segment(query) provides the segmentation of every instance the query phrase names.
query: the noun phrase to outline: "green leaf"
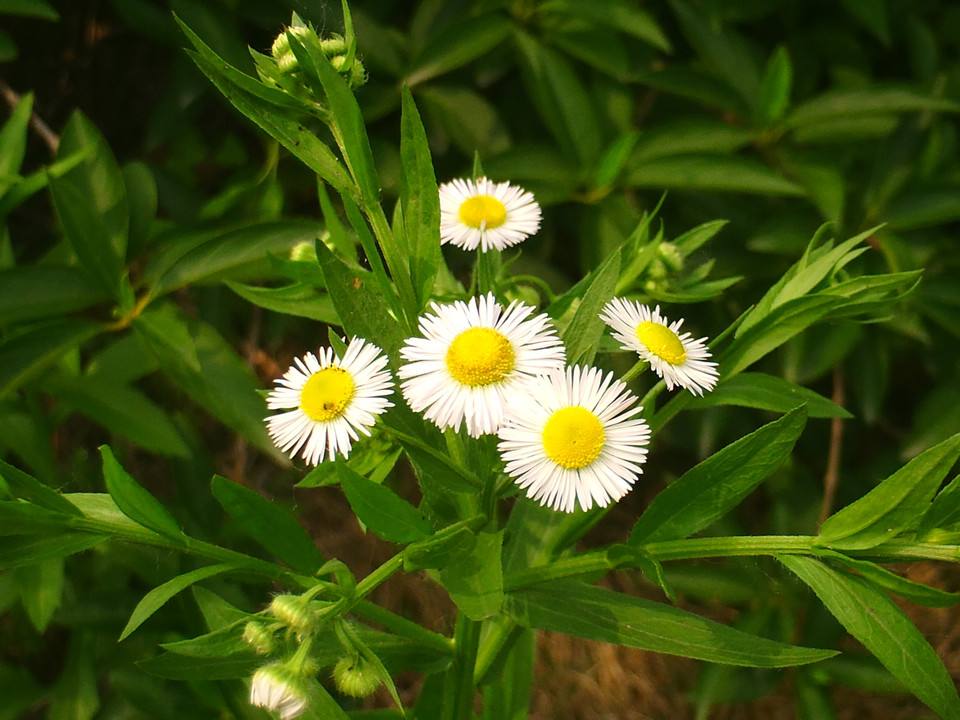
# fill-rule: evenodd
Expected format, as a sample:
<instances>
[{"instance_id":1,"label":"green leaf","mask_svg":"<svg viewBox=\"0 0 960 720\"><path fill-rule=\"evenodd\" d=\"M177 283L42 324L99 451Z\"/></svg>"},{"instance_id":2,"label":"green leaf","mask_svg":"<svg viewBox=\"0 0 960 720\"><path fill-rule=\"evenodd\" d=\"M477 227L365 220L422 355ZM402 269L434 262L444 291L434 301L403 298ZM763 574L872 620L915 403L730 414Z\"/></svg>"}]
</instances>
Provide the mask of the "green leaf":
<instances>
[{"instance_id":1,"label":"green leaf","mask_svg":"<svg viewBox=\"0 0 960 720\"><path fill-rule=\"evenodd\" d=\"M163 253L157 255L147 268L145 278L153 296L165 294L190 284L217 279L234 274L253 263L265 261L270 253L285 253L300 242L312 242L322 233L322 225L313 221L284 220L247 225L219 233L197 245L194 238L187 236L182 243L168 243Z\"/></svg>"},{"instance_id":2,"label":"green leaf","mask_svg":"<svg viewBox=\"0 0 960 720\"><path fill-rule=\"evenodd\" d=\"M760 84L759 73L745 41L730 28L723 28L701 8L695 7L684 0L671 0L671 5L679 21L682 31L707 68L726 82L731 88L735 89L746 104L751 104L757 96Z\"/></svg>"},{"instance_id":3,"label":"green leaf","mask_svg":"<svg viewBox=\"0 0 960 720\"><path fill-rule=\"evenodd\" d=\"M527 720L534 682L534 670L536 659L537 636L535 632L523 629L510 645L509 653L502 661L501 669L497 677L482 686L483 696L483 711L482 720Z\"/></svg>"},{"instance_id":4,"label":"green leaf","mask_svg":"<svg viewBox=\"0 0 960 720\"><path fill-rule=\"evenodd\" d=\"M411 87L460 67L492 50L509 36L512 24L500 14L489 13L480 16L468 18L434 35L414 60L406 77L406 84Z\"/></svg>"},{"instance_id":5,"label":"green leaf","mask_svg":"<svg viewBox=\"0 0 960 720\"><path fill-rule=\"evenodd\" d=\"M730 153L748 145L754 139L754 132L748 129L729 125L715 120L681 118L668 124L651 127L642 132L629 162L629 167L641 167L650 161L659 158L704 153L720 156Z\"/></svg>"},{"instance_id":6,"label":"green leaf","mask_svg":"<svg viewBox=\"0 0 960 720\"><path fill-rule=\"evenodd\" d=\"M786 667L813 663L835 655L835 651L794 646L751 635L674 607L576 582L563 581L546 583L528 589L507 593L506 611L521 625L636 648L723 664L750 667Z\"/></svg>"},{"instance_id":7,"label":"green leaf","mask_svg":"<svg viewBox=\"0 0 960 720\"><path fill-rule=\"evenodd\" d=\"M956 434L916 457L860 499L837 512L823 523L817 543L837 549L869 549L903 532L916 529L931 499L944 478L960 457L960 434Z\"/></svg>"},{"instance_id":8,"label":"green leaf","mask_svg":"<svg viewBox=\"0 0 960 720\"><path fill-rule=\"evenodd\" d=\"M7 121L0 130L0 196L2 196L15 181L7 178L14 178L19 174L26 150L28 124L32 113L33 97L32 93L22 97L16 105Z\"/></svg>"},{"instance_id":9,"label":"green leaf","mask_svg":"<svg viewBox=\"0 0 960 720\"><path fill-rule=\"evenodd\" d=\"M838 553L829 553L824 556L856 571L861 576L875 586L885 589L917 604L929 607L951 607L960 603L960 593L954 592L948 592L917 582L912 581L894 573L887 569L869 561L851 558Z\"/></svg>"},{"instance_id":10,"label":"green leaf","mask_svg":"<svg viewBox=\"0 0 960 720\"><path fill-rule=\"evenodd\" d=\"M435 278L442 260L439 239L439 228L440 214L438 190L426 134L415 103L408 88L404 87L402 93L401 137L400 148L403 174L401 180L401 201L403 210L404 234L406 240L412 278L420 309L425 305L431 294Z\"/></svg>"},{"instance_id":11,"label":"green leaf","mask_svg":"<svg viewBox=\"0 0 960 720\"><path fill-rule=\"evenodd\" d=\"M319 292L312 286L302 283L296 283L278 288L259 287L228 281L224 283L235 293L249 302L272 312L307 318L328 324L340 325L340 321L329 295Z\"/></svg>"},{"instance_id":12,"label":"green leaf","mask_svg":"<svg viewBox=\"0 0 960 720\"><path fill-rule=\"evenodd\" d=\"M918 536L922 537L931 530L938 528L945 528L954 524L960 522L960 475L958 475L945 487L940 491L922 517L918 530ZM2 468L0 468L0 475L2 475Z\"/></svg>"},{"instance_id":13,"label":"green leaf","mask_svg":"<svg viewBox=\"0 0 960 720\"><path fill-rule=\"evenodd\" d=\"M7 395L54 363L61 360L67 352L96 335L102 329L97 324L78 319L55 321L32 325L21 331L10 333L6 339L0 342L0 397Z\"/></svg>"},{"instance_id":14,"label":"green leaf","mask_svg":"<svg viewBox=\"0 0 960 720\"><path fill-rule=\"evenodd\" d=\"M863 581L840 573L812 558L797 556L783 556L778 559L813 590L827 608L848 631L854 637L879 659L881 663L915 695L945 720L955 720L960 717L960 699L953 681L934 650L907 617L886 596Z\"/></svg>"},{"instance_id":15,"label":"green leaf","mask_svg":"<svg viewBox=\"0 0 960 720\"><path fill-rule=\"evenodd\" d=\"M807 415L805 407L799 407L717 452L690 470L659 493L634 526L629 541L631 545L683 538L706 528L741 502L750 492L779 467L790 454L805 425Z\"/></svg>"},{"instance_id":16,"label":"green leaf","mask_svg":"<svg viewBox=\"0 0 960 720\"><path fill-rule=\"evenodd\" d=\"M343 463L338 463L337 471L340 478L340 484L357 518L370 530L384 539L395 543L404 544L423 539L431 535L433 531L428 521L422 513L387 487L373 482L355 472Z\"/></svg>"},{"instance_id":17,"label":"green leaf","mask_svg":"<svg viewBox=\"0 0 960 720\"><path fill-rule=\"evenodd\" d=\"M726 220L717 220L704 223L689 230L676 238L672 241L678 250L685 256L689 256L714 237L729 222Z\"/></svg>"},{"instance_id":18,"label":"green leaf","mask_svg":"<svg viewBox=\"0 0 960 720\"><path fill-rule=\"evenodd\" d=\"M795 298L781 305L736 339L718 358L718 365L725 378L735 375L759 360L845 303L843 298L828 294L817 294Z\"/></svg>"},{"instance_id":19,"label":"green leaf","mask_svg":"<svg viewBox=\"0 0 960 720\"><path fill-rule=\"evenodd\" d=\"M141 625L175 596L195 583L213 576L233 570L237 567L231 564L218 564L203 567L179 575L153 589L144 596L134 609L118 640L122 641L136 630Z\"/></svg>"},{"instance_id":20,"label":"green leaf","mask_svg":"<svg viewBox=\"0 0 960 720\"><path fill-rule=\"evenodd\" d=\"M93 281L115 298L120 299L120 289L123 272L122 259L112 243L112 238L103 216L97 214L96 209L89 201L88 190L69 179L49 177L49 185L55 207L66 237L81 265Z\"/></svg>"},{"instance_id":21,"label":"green leaf","mask_svg":"<svg viewBox=\"0 0 960 720\"><path fill-rule=\"evenodd\" d=\"M858 116L910 112L933 111L956 112L960 111L960 104L946 99L924 95L907 88L886 88L874 87L858 90L831 90L796 107L786 118L785 123L789 128L798 128L839 119L847 120Z\"/></svg>"},{"instance_id":22,"label":"green leaf","mask_svg":"<svg viewBox=\"0 0 960 720\"><path fill-rule=\"evenodd\" d=\"M672 50L670 42L654 18L647 12L627 0L608 0L602 3L579 2L575 0L549 0L539 6L538 11L555 13L586 20L593 24L603 25L612 30L628 34L656 48L668 53Z\"/></svg>"},{"instance_id":23,"label":"green leaf","mask_svg":"<svg viewBox=\"0 0 960 720\"><path fill-rule=\"evenodd\" d=\"M322 244L317 243L317 252L330 297L347 333L369 339L377 344L390 355L394 355L404 341L400 322L391 312L383 294L378 292L373 275L363 269L349 267Z\"/></svg>"},{"instance_id":24,"label":"green leaf","mask_svg":"<svg viewBox=\"0 0 960 720\"><path fill-rule=\"evenodd\" d=\"M143 526L172 539L181 540L184 536L177 522L161 504L146 490L135 481L118 463L109 447L105 445L100 447L103 464L103 473L107 489L121 511L128 517Z\"/></svg>"},{"instance_id":25,"label":"green leaf","mask_svg":"<svg viewBox=\"0 0 960 720\"><path fill-rule=\"evenodd\" d=\"M539 43L535 38L521 31L515 31L515 40L522 54L528 89L543 121L550 130L561 147L572 149L583 169L591 168L602 153L602 139L598 122L593 110L594 105L573 68L565 58Z\"/></svg>"},{"instance_id":26,"label":"green leaf","mask_svg":"<svg viewBox=\"0 0 960 720\"><path fill-rule=\"evenodd\" d=\"M61 602L64 582L64 565L62 557L54 557L36 564L17 568L13 573L19 589L21 601L33 626L40 634L44 633Z\"/></svg>"},{"instance_id":27,"label":"green leaf","mask_svg":"<svg viewBox=\"0 0 960 720\"><path fill-rule=\"evenodd\" d=\"M793 73L789 55L784 47L780 46L774 51L769 60L760 84L759 93L756 100L754 113L756 121L762 125L768 125L780 119L788 107Z\"/></svg>"},{"instance_id":28,"label":"green leaf","mask_svg":"<svg viewBox=\"0 0 960 720\"><path fill-rule=\"evenodd\" d=\"M34 535L26 536L0 537L0 570L8 570L33 564L53 558L64 557L84 551L107 540L105 536L82 533L59 533L55 535L41 536Z\"/></svg>"},{"instance_id":29,"label":"green leaf","mask_svg":"<svg viewBox=\"0 0 960 720\"><path fill-rule=\"evenodd\" d=\"M503 531L495 533L478 533L473 547L470 552L442 570L441 577L444 586L459 609L472 620L480 620L495 616L501 611L504 601L502 559Z\"/></svg>"},{"instance_id":30,"label":"green leaf","mask_svg":"<svg viewBox=\"0 0 960 720\"><path fill-rule=\"evenodd\" d=\"M183 317L171 304L148 309L136 319L134 326L139 336L156 357L159 367L205 411L213 415L238 432L255 445L279 459L283 457L276 449L266 432L263 421L265 410L263 399L257 394L258 382L245 362L238 357L232 347L209 324Z\"/></svg>"},{"instance_id":31,"label":"green leaf","mask_svg":"<svg viewBox=\"0 0 960 720\"><path fill-rule=\"evenodd\" d=\"M244 75L217 56L201 39L178 19L181 28L198 50L194 53L188 53L201 70L236 109L257 125L339 192L349 192L353 185L349 176L330 148L299 122L286 114L278 113L274 104L263 98L262 93L252 94L250 82L264 88L253 77L245 76L250 80L241 87L235 83L240 79L237 75ZM278 91L283 98L288 96Z\"/></svg>"},{"instance_id":32,"label":"green leaf","mask_svg":"<svg viewBox=\"0 0 960 720\"><path fill-rule=\"evenodd\" d=\"M404 551L403 555L404 571L409 572L425 568L441 569L455 562L471 551L476 543L476 536L469 528L462 524L458 524L443 529L430 537L410 544Z\"/></svg>"},{"instance_id":33,"label":"green leaf","mask_svg":"<svg viewBox=\"0 0 960 720\"><path fill-rule=\"evenodd\" d=\"M192 682L199 680L217 680L249 678L259 666L263 664L263 658L251 652L217 657L194 657L168 652L136 663L138 668L153 676L177 680L188 680Z\"/></svg>"},{"instance_id":34,"label":"green leaf","mask_svg":"<svg viewBox=\"0 0 960 720\"><path fill-rule=\"evenodd\" d=\"M36 505L56 512L74 516L83 514L60 493L50 488L26 473L0 459L0 476L13 496L27 500Z\"/></svg>"},{"instance_id":35,"label":"green leaf","mask_svg":"<svg viewBox=\"0 0 960 720\"><path fill-rule=\"evenodd\" d=\"M49 4L46 0L0 0L0 14L15 15L51 21L56 21L60 17L56 9Z\"/></svg>"},{"instance_id":36,"label":"green leaf","mask_svg":"<svg viewBox=\"0 0 960 720\"><path fill-rule=\"evenodd\" d=\"M291 47L305 73L317 80L321 86L339 135L338 140L345 160L365 202L371 204L379 202L379 183L364 120L358 104L347 82L333 67L325 56L311 44L305 45L289 31L287 35Z\"/></svg>"},{"instance_id":37,"label":"green leaf","mask_svg":"<svg viewBox=\"0 0 960 720\"><path fill-rule=\"evenodd\" d=\"M605 326L599 315L602 309L614 296L620 276L623 252L622 248L608 256L598 268L591 273L587 280L588 284L581 300L570 323L563 332L563 339L566 345L568 364L591 363L603 334Z\"/></svg>"},{"instance_id":38,"label":"green leaf","mask_svg":"<svg viewBox=\"0 0 960 720\"><path fill-rule=\"evenodd\" d=\"M128 256L134 259L146 247L157 211L158 201L158 192L156 182L150 168L143 162L133 162L125 165L122 170L126 189L130 217L129 221Z\"/></svg>"},{"instance_id":39,"label":"green leaf","mask_svg":"<svg viewBox=\"0 0 960 720\"><path fill-rule=\"evenodd\" d=\"M42 390L68 408L74 409L116 434L129 439L145 449L162 454L184 458L190 456L190 450L176 426L165 411L135 388L117 383L108 376L90 376L72 377L55 373L45 379Z\"/></svg>"},{"instance_id":40,"label":"green leaf","mask_svg":"<svg viewBox=\"0 0 960 720\"><path fill-rule=\"evenodd\" d=\"M88 308L101 302L108 296L75 267L45 264L44 265L22 266L0 271L0 326L25 321L65 315Z\"/></svg>"},{"instance_id":41,"label":"green leaf","mask_svg":"<svg viewBox=\"0 0 960 720\"><path fill-rule=\"evenodd\" d=\"M679 155L667 157L661 157L638 165L626 174L625 183L630 186L663 189L738 192L763 195L782 196L798 196L803 194L803 188L757 161L747 157L720 155Z\"/></svg>"},{"instance_id":42,"label":"green leaf","mask_svg":"<svg viewBox=\"0 0 960 720\"><path fill-rule=\"evenodd\" d=\"M745 372L738 375L722 380L713 391L702 397L693 399L687 407L694 408L707 408L727 405L752 408L784 413L802 404L806 405L809 418L852 418L851 414L839 405L811 390L797 385L778 377L756 372Z\"/></svg>"},{"instance_id":43,"label":"green leaf","mask_svg":"<svg viewBox=\"0 0 960 720\"><path fill-rule=\"evenodd\" d=\"M210 483L213 494L224 509L236 522L239 530L256 541L295 570L308 575L312 574L323 564L323 559L312 538L298 522L292 513L280 505L265 498L255 491L219 476L215 475Z\"/></svg>"}]
</instances>

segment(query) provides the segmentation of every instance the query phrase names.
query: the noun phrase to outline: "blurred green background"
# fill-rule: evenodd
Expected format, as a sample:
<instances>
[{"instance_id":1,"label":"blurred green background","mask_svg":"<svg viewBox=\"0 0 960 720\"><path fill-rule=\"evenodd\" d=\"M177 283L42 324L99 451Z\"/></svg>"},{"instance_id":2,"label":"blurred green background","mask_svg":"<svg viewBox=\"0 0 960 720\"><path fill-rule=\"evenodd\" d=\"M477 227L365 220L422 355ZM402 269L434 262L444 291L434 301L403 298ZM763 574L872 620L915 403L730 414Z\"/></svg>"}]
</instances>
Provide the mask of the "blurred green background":
<instances>
[{"instance_id":1,"label":"blurred green background","mask_svg":"<svg viewBox=\"0 0 960 720\"><path fill-rule=\"evenodd\" d=\"M957 251L960 189L956 118L960 105L960 4L921 0L533 1L359 0L351 4L369 82L358 91L387 199L399 194L399 105L401 84L410 86L428 131L439 181L469 173L476 152L490 177L524 185L544 206L544 226L512 263L511 272L547 281L520 283L514 291L533 301L567 288L611 252L666 194L654 225L671 240L706 222L726 220L668 247L627 290L633 296L668 306L699 335L715 335L751 305L801 254L819 225L829 220L838 239L876 227L857 266L873 273L924 269L923 282L896 310L866 325L836 320L803 333L756 368L816 390L848 409L851 418L811 422L792 461L725 528L742 533L812 533L823 510L857 498L902 462L960 429L960 255ZM324 321L336 317L321 287L288 253L321 231L315 177L230 108L184 53L173 10L224 58L252 73L247 44L265 53L293 10L325 31L342 31L339 3L189 0L0 1L0 118L9 119L0 136L0 455L64 491L101 490L96 445L110 441L133 473L202 536L243 544L205 488L213 470L296 506L323 550L360 567L372 565L383 549L342 518L344 504L334 489L290 490L303 474L270 451L256 389L267 385L295 355L326 341ZM157 642L201 626L193 600L171 603L142 635L118 645L115 638L140 594L174 572L178 558L113 546L70 561L55 560L0 574L0 718L164 718L255 717L238 683L166 681L132 664L153 653ZM543 640L534 718L810 717L917 717L918 707L874 661L854 655L802 675L711 668L547 636ZM797 607L760 560L693 567L673 580L687 603L754 630L783 623L802 623L808 642L842 634L821 609ZM658 439L646 486L631 494L595 533L594 539L619 539L663 482L759 424L757 411L725 407L681 417ZM81 272L63 235L84 225L122 238L129 277L114 303ZM940 610L914 616L954 673L960 673L956 612ZM444 628L446 610L431 588L415 582L392 598L396 608ZM64 216L63 202L78 187L95 187L93 219ZM917 566L917 576L956 588L956 574ZM226 584L222 592L238 605L253 607L263 599ZM469 269L469 257L449 250L448 264L461 278Z\"/></svg>"}]
</instances>

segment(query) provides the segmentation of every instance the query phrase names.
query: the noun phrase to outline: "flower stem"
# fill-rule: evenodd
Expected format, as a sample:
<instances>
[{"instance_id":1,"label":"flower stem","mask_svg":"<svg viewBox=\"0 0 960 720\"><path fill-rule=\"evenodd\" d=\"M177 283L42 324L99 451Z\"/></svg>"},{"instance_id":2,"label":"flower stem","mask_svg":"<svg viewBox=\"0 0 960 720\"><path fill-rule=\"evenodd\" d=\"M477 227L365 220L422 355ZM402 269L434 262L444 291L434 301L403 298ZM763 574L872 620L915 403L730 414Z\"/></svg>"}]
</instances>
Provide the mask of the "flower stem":
<instances>
[{"instance_id":1,"label":"flower stem","mask_svg":"<svg viewBox=\"0 0 960 720\"><path fill-rule=\"evenodd\" d=\"M468 618L461 612L458 616L455 634L456 654L453 665L447 673L442 716L442 720L468 720L472 717L475 688L474 681L474 669L476 664L481 624Z\"/></svg>"}]
</instances>

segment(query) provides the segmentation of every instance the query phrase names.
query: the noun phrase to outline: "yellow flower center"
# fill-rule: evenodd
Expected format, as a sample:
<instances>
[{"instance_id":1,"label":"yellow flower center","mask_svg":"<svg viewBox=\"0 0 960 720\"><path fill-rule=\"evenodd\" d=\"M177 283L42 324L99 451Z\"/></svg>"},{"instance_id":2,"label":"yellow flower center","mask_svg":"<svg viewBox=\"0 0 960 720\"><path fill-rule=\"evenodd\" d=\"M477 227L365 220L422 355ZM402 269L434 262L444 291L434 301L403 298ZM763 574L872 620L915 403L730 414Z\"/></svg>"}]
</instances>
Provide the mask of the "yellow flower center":
<instances>
[{"instance_id":1,"label":"yellow flower center","mask_svg":"<svg viewBox=\"0 0 960 720\"><path fill-rule=\"evenodd\" d=\"M650 321L643 321L636 327L636 335L639 341L652 353L672 365L680 365L686 360L686 353L684 347L677 334L667 326Z\"/></svg>"},{"instance_id":2,"label":"yellow flower center","mask_svg":"<svg viewBox=\"0 0 960 720\"><path fill-rule=\"evenodd\" d=\"M591 411L579 406L569 406L554 412L547 421L542 432L542 440L545 453L553 462L567 469L580 469L593 463L599 456L605 444L605 431L599 418Z\"/></svg>"},{"instance_id":3,"label":"yellow flower center","mask_svg":"<svg viewBox=\"0 0 960 720\"><path fill-rule=\"evenodd\" d=\"M506 221L507 211L503 203L495 197L488 195L478 195L468 199L461 204L459 210L459 218L462 223L470 227L478 229L491 229L499 227Z\"/></svg>"},{"instance_id":4,"label":"yellow flower center","mask_svg":"<svg viewBox=\"0 0 960 720\"><path fill-rule=\"evenodd\" d=\"M328 422L341 416L354 396L356 388L354 381L350 373L338 367L327 367L310 376L301 391L300 406L301 410L312 420L320 422Z\"/></svg>"},{"instance_id":5,"label":"yellow flower center","mask_svg":"<svg viewBox=\"0 0 960 720\"><path fill-rule=\"evenodd\" d=\"M483 327L474 327L462 332L453 340L446 354L446 365L452 377L461 384L473 387L494 384L504 379L515 368L515 352L511 343L503 334L491 328Z\"/></svg>"}]
</instances>

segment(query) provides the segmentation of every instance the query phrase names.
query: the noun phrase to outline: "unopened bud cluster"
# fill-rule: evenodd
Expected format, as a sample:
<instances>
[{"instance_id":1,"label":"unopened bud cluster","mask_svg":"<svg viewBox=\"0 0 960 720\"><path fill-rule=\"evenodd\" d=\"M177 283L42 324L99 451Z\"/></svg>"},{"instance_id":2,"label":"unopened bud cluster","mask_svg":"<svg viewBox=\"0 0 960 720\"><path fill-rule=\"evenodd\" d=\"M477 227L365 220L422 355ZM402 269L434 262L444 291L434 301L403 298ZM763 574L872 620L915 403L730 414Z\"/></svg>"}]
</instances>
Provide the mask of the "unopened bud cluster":
<instances>
[{"instance_id":1,"label":"unopened bud cluster","mask_svg":"<svg viewBox=\"0 0 960 720\"><path fill-rule=\"evenodd\" d=\"M263 618L251 620L244 626L242 638L257 654L265 656L286 655L285 659L270 660L256 671L251 681L250 700L252 705L271 711L283 720L291 720L301 715L307 709L311 683L315 683L319 667L311 656L311 645L335 608L335 604L313 599L314 593L309 591L301 595L281 594L274 597ZM340 693L359 698L366 697L375 691L381 683L377 666L351 647L345 646L346 652L333 668L333 678ZM295 642L295 651L290 647Z\"/></svg>"},{"instance_id":2,"label":"unopened bud cluster","mask_svg":"<svg viewBox=\"0 0 960 720\"><path fill-rule=\"evenodd\" d=\"M290 44L289 33L309 51L317 50L330 62L334 69L347 79L351 87L359 87L367 81L367 75L363 64L355 55L348 64L349 49L344 36L334 33L322 38L308 25L295 23L280 33L275 40L271 48L271 53L280 71L291 76L299 71L299 62Z\"/></svg>"}]
</instances>

